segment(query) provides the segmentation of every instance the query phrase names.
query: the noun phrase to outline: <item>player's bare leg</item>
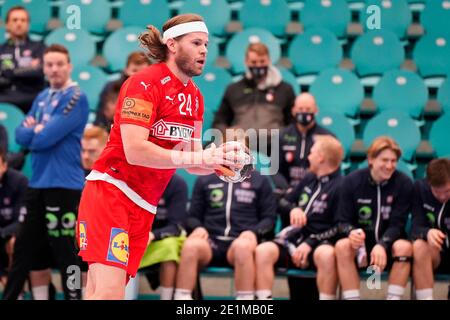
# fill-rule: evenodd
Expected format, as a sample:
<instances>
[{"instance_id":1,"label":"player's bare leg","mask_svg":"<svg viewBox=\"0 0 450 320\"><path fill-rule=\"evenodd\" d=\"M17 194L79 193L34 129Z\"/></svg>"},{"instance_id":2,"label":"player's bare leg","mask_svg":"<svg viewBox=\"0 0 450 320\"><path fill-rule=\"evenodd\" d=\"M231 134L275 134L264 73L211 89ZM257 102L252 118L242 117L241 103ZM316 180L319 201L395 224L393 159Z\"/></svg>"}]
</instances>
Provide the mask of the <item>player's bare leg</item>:
<instances>
[{"instance_id":1,"label":"player's bare leg","mask_svg":"<svg viewBox=\"0 0 450 320\"><path fill-rule=\"evenodd\" d=\"M356 252L351 246L349 238L345 238L338 241L335 246L335 250L337 263L337 267L339 279L342 288L343 298L347 300L354 299L360 299L360 280L358 272L355 261Z\"/></svg>"},{"instance_id":2,"label":"player's bare leg","mask_svg":"<svg viewBox=\"0 0 450 320\"><path fill-rule=\"evenodd\" d=\"M320 299L334 300L336 296L337 285L338 281L336 259L335 254L334 247L330 245L319 245L314 252L313 258L317 269L317 285L320 295Z\"/></svg>"},{"instance_id":3,"label":"player's bare leg","mask_svg":"<svg viewBox=\"0 0 450 320\"><path fill-rule=\"evenodd\" d=\"M102 264L100 263L94 263L89 266L86 300L123 300L125 295L126 275L126 271L120 268ZM88 294L88 291L92 291L93 287L93 294Z\"/></svg>"},{"instance_id":4,"label":"player's bare leg","mask_svg":"<svg viewBox=\"0 0 450 320\"><path fill-rule=\"evenodd\" d=\"M274 266L279 258L279 251L278 247L275 243L271 242L266 242L257 246L255 254L256 267L257 271L256 276L256 291L257 299L271 299L272 295L272 289L274 281L275 275Z\"/></svg>"}]
</instances>

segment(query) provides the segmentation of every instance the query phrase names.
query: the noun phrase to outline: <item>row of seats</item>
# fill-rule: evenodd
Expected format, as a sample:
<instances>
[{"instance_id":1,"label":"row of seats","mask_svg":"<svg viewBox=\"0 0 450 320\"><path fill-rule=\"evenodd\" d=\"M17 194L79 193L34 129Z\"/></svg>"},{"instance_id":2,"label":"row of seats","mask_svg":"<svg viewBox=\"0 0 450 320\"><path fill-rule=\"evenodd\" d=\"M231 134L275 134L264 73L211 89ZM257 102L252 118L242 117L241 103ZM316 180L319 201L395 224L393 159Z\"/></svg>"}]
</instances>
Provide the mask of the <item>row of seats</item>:
<instances>
[{"instance_id":1,"label":"row of seats","mask_svg":"<svg viewBox=\"0 0 450 320\"><path fill-rule=\"evenodd\" d=\"M2 10L4 16L9 8L19 4L25 6L35 17L32 21L31 27L33 32L43 34L48 30L48 21L52 16L51 6L59 8L57 17L64 22L73 12L70 6L75 5L79 6L83 15L83 27L94 34L103 34L108 32L108 24L113 16L113 7L118 9L117 17L123 26L144 26L151 22L160 28L172 14L175 7L177 13L196 12L204 16L213 34L217 36L225 36L229 30L229 24L232 20L232 9L238 8L238 19L244 28L263 27L280 37L287 35L290 28L286 28L293 20L289 1L281 0L242 0L238 7L225 0L190 0L178 1L176 5L164 0L153 1L145 0L135 0L119 1L97 0L93 1L79 0L45 1L39 0L6 0ZM301 11L294 23L300 21L306 29L313 27L325 27L334 32L337 37L344 37L347 33L347 28L352 19L349 1L343 0L306 0L297 2L301 3ZM393 31L401 38L405 36L412 21L412 14L409 0L362 0L360 10L360 19L362 27L366 29L367 13L366 8L372 5L377 5L381 11L383 27ZM450 13L448 0L423 1L425 6L420 18L420 22L426 32L450 32L449 28L445 28L448 24Z\"/></svg>"}]
</instances>

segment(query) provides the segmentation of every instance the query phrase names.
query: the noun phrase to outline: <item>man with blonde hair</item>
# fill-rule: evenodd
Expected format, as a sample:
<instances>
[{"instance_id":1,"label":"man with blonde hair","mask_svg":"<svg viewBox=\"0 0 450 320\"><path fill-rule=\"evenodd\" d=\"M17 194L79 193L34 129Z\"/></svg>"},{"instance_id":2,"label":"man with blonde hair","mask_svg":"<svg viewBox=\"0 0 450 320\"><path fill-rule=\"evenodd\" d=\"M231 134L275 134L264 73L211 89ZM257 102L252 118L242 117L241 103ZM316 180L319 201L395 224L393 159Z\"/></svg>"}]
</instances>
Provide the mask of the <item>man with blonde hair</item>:
<instances>
[{"instance_id":1,"label":"man with blonde hair","mask_svg":"<svg viewBox=\"0 0 450 320\"><path fill-rule=\"evenodd\" d=\"M319 298L323 300L332 300L336 299L337 279L337 274L334 251L332 244L332 239L322 240L316 236L332 229L334 222L334 216L338 208L339 190L342 178L340 170L340 166L344 153L343 148L339 141L331 136L319 136L315 141L308 158L310 163L309 172L305 177L287 197L281 200L280 206L283 213L290 216L290 226L286 227L278 234L273 242L266 242L259 245L256 250L256 295L258 299L272 299L271 289L273 285L275 271L274 267L285 268L317 269L317 284L320 294Z\"/></svg>"},{"instance_id":2,"label":"man with blonde hair","mask_svg":"<svg viewBox=\"0 0 450 320\"><path fill-rule=\"evenodd\" d=\"M410 272L410 265L412 253L412 244L406 239L405 226L410 207L413 186L412 182L407 176L396 169L397 163L401 155L401 150L397 143L390 137L382 136L375 139L368 150L368 167L351 172L343 181L338 217L339 228L345 237L337 242L335 247L339 277L342 290L343 298L347 300L360 300L360 283L358 268L372 267L374 271L380 272L392 266L390 273L387 299L392 300L402 299Z\"/></svg>"},{"instance_id":3,"label":"man with blonde hair","mask_svg":"<svg viewBox=\"0 0 450 320\"><path fill-rule=\"evenodd\" d=\"M90 171L94 163L99 157L101 153L106 145L108 138L108 134L106 130L101 127L95 126L90 126L85 129L81 142L81 157L83 169L87 175Z\"/></svg>"}]
</instances>

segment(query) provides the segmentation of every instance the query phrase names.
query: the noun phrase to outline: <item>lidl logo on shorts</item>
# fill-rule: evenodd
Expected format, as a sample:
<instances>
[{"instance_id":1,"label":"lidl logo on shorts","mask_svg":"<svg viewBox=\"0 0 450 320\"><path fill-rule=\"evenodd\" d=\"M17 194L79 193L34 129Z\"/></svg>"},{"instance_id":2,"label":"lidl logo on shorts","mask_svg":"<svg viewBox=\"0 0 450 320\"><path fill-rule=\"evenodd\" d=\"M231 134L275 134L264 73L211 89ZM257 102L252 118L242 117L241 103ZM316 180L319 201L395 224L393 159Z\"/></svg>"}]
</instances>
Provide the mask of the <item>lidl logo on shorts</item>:
<instances>
[{"instance_id":1,"label":"lidl logo on shorts","mask_svg":"<svg viewBox=\"0 0 450 320\"><path fill-rule=\"evenodd\" d=\"M112 228L111 231L107 260L108 261L119 263L127 266L128 262L129 252L129 242L128 233L122 229L118 228Z\"/></svg>"},{"instance_id":2,"label":"lidl logo on shorts","mask_svg":"<svg viewBox=\"0 0 450 320\"><path fill-rule=\"evenodd\" d=\"M87 248L88 243L87 238L87 233L86 222L82 221L80 221L79 224L79 246L80 250L86 250Z\"/></svg>"}]
</instances>

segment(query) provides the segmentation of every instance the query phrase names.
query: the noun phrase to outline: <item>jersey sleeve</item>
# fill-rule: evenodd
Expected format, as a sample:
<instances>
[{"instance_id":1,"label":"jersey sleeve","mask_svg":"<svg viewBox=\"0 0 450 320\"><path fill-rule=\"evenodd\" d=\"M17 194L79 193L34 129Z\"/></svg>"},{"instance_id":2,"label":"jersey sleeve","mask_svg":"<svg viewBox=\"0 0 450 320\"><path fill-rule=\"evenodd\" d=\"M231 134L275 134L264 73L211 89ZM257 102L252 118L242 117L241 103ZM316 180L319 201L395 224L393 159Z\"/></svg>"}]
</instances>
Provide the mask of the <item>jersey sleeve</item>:
<instances>
[{"instance_id":1,"label":"jersey sleeve","mask_svg":"<svg viewBox=\"0 0 450 320\"><path fill-rule=\"evenodd\" d=\"M120 113L119 120L119 124L132 124L144 127L150 130L155 120L160 99L159 94L159 90L157 86L151 83L147 83L139 78L135 78L131 78L125 82L121 90L118 103L119 113Z\"/></svg>"}]
</instances>

